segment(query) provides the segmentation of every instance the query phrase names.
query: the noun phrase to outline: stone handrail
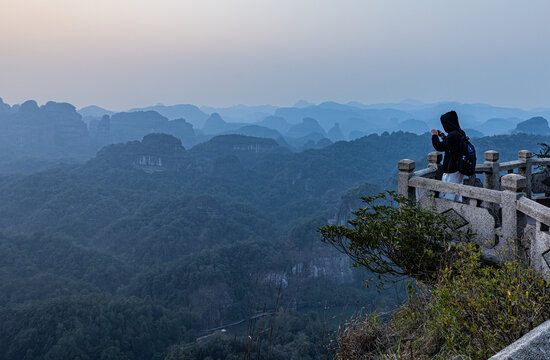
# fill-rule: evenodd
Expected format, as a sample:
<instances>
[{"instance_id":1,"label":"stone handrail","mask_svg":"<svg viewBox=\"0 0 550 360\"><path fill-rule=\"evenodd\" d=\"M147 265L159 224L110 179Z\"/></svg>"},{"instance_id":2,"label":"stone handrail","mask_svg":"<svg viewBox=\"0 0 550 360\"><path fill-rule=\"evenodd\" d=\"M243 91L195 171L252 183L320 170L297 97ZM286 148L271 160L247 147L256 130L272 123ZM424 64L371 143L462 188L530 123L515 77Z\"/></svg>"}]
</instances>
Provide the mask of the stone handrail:
<instances>
[{"instance_id":1,"label":"stone handrail","mask_svg":"<svg viewBox=\"0 0 550 360\"><path fill-rule=\"evenodd\" d=\"M496 187L495 182L496 177L493 173L485 174L485 188L459 184L454 184L440 181L440 180L417 176L421 172L414 172L415 168L415 161L408 159L403 159L398 164L399 173L398 176L398 192L412 200L416 200L417 189L423 189L433 192L440 192L453 194L476 200L470 203L475 206L478 206L480 202L485 202L485 207L493 210L494 213L498 213L498 209L502 209L501 229L500 230L501 236L511 242L520 235L520 227L518 224L522 222L523 218L516 208L516 203L519 198L526 196L525 192L527 185L526 178L518 174L506 174ZM428 157L430 163L427 168L433 171L439 168L439 163L440 157L436 157L434 153L430 153ZM494 152L487 152L490 156L495 154L498 160L498 153ZM499 163L492 162L489 166L494 167ZM490 157L494 160L495 156ZM499 190L503 187L504 191Z\"/></svg>"},{"instance_id":2,"label":"stone handrail","mask_svg":"<svg viewBox=\"0 0 550 360\"><path fill-rule=\"evenodd\" d=\"M550 343L548 340L550 337L550 320L548 320L531 331L509 346L490 358L489 360L516 360L547 359L550 352Z\"/></svg>"},{"instance_id":3,"label":"stone handrail","mask_svg":"<svg viewBox=\"0 0 550 360\"><path fill-rule=\"evenodd\" d=\"M427 168L425 169L419 170L414 172L414 176L422 178L427 178L432 179L436 177L437 175L437 169L431 168Z\"/></svg>"},{"instance_id":4,"label":"stone handrail","mask_svg":"<svg viewBox=\"0 0 550 360\"><path fill-rule=\"evenodd\" d=\"M517 202L517 210L530 217L537 221L546 225L550 225L550 209L547 207L533 200L529 199L525 197L521 197Z\"/></svg>"},{"instance_id":5,"label":"stone handrail","mask_svg":"<svg viewBox=\"0 0 550 360\"><path fill-rule=\"evenodd\" d=\"M414 171L414 175L420 177L433 179L433 178L437 177L438 169L442 160L442 154L437 152L432 152L428 154L428 161L429 163L427 168L426 169L422 169L415 172Z\"/></svg>"},{"instance_id":6,"label":"stone handrail","mask_svg":"<svg viewBox=\"0 0 550 360\"><path fill-rule=\"evenodd\" d=\"M549 166L550 164L550 158L532 158L531 161L533 165L542 165Z\"/></svg>"},{"instance_id":7,"label":"stone handrail","mask_svg":"<svg viewBox=\"0 0 550 360\"><path fill-rule=\"evenodd\" d=\"M507 256L506 251L500 252L499 241L503 240L504 247L518 250L517 254L525 254L529 265L550 279L550 208L530 198L533 192L546 194L547 198L539 201L547 201L550 197L550 158L531 159L533 153L523 150L518 153L519 160L498 163L499 154L495 151L484 152L485 163L476 166L476 174L483 174L484 180L483 187L441 182L441 155L435 152L428 154L429 165L427 169L415 171L415 162L408 159L401 160L398 164L398 192L412 200L419 201L420 206L429 206L441 213L455 212L454 216L462 217L464 221L463 226L469 226L487 241L492 237L497 238L492 249L483 249L484 260L498 261ZM543 358L550 347L547 343L550 327L549 321L490 359L498 360L524 358ZM437 197L439 192L458 195L470 200L462 202ZM533 173L532 166L546 166L546 170ZM432 196L416 191L419 189L427 190ZM505 171L509 173L500 177L501 171ZM420 199L416 198L418 194L423 194ZM475 174L469 180L475 180ZM469 181L471 185L476 181ZM483 201L484 208L480 207Z\"/></svg>"},{"instance_id":8,"label":"stone handrail","mask_svg":"<svg viewBox=\"0 0 550 360\"><path fill-rule=\"evenodd\" d=\"M502 171L507 171L517 169L526 166L525 161L519 160L512 160L514 161L504 162L499 164L499 169Z\"/></svg>"},{"instance_id":9,"label":"stone handrail","mask_svg":"<svg viewBox=\"0 0 550 360\"><path fill-rule=\"evenodd\" d=\"M532 266L542 270L550 277L550 208L538 202L550 200L550 186L547 181L550 177L550 159L531 159L531 152L523 150L519 152L519 159L498 164L498 152L490 151L484 152L485 163L477 165L476 172L484 175L484 185L476 184L475 175L470 177L468 182L470 185L441 182L441 154L433 152L428 155L428 168L415 171L416 164L413 160L403 159L398 164L398 193L414 201L419 201L426 206L435 206L440 212L455 211L482 237L487 240L496 236L495 244L501 240L507 246L518 246L516 240L524 236L526 231L531 234L529 252ZM459 202L438 197L441 192L461 196L469 201ZM531 199L531 188L543 192L548 196L545 200L537 198L536 201ZM547 170L533 173L530 168L541 165L547 166ZM529 224L536 224L535 230L527 230ZM500 176L501 171L509 171L505 176ZM517 173L512 172L517 169Z\"/></svg>"},{"instance_id":10,"label":"stone handrail","mask_svg":"<svg viewBox=\"0 0 550 360\"><path fill-rule=\"evenodd\" d=\"M478 164L477 163L475 172L478 173L491 173L493 172L493 168L490 165L486 164Z\"/></svg>"},{"instance_id":11,"label":"stone handrail","mask_svg":"<svg viewBox=\"0 0 550 360\"><path fill-rule=\"evenodd\" d=\"M533 187L531 176L533 166L546 166L547 172L550 173L550 158L532 158L532 152L525 150L518 151L518 160L498 163L500 153L490 150L484 153L485 162L476 164L475 174L483 175L483 179L484 187L488 189L502 190L502 185L500 182L501 176L501 172L514 173L524 176L527 180L525 192L531 198L533 190L541 190L540 181ZM427 169L418 170L413 174L416 176L433 179L441 175L441 165L442 155L437 152L433 152L428 155L429 164ZM545 192L547 196L550 196L550 187Z\"/></svg>"},{"instance_id":12,"label":"stone handrail","mask_svg":"<svg viewBox=\"0 0 550 360\"><path fill-rule=\"evenodd\" d=\"M480 188L472 186L466 185L443 182L439 180L425 178L414 176L409 181L409 186L433 191L449 193L483 201L494 203L501 203L501 191Z\"/></svg>"}]
</instances>

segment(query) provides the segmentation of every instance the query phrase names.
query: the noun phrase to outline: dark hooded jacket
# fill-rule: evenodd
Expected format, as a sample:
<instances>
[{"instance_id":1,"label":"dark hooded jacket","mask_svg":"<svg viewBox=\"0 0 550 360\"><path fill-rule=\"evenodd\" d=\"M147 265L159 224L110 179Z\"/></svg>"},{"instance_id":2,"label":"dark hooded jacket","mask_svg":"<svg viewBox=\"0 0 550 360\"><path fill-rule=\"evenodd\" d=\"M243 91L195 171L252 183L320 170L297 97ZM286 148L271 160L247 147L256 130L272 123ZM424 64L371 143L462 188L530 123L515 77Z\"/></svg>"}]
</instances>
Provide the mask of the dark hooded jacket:
<instances>
[{"instance_id":1,"label":"dark hooded jacket","mask_svg":"<svg viewBox=\"0 0 550 360\"><path fill-rule=\"evenodd\" d=\"M438 135L432 135L432 144L436 151L444 152L444 158L442 167L443 173L453 173L458 171L458 162L460 154L461 144L461 140L463 136L466 136L465 132L461 129L458 121L458 117L455 111L451 111L442 115L440 118L443 128L448 135L440 142Z\"/></svg>"}]
</instances>

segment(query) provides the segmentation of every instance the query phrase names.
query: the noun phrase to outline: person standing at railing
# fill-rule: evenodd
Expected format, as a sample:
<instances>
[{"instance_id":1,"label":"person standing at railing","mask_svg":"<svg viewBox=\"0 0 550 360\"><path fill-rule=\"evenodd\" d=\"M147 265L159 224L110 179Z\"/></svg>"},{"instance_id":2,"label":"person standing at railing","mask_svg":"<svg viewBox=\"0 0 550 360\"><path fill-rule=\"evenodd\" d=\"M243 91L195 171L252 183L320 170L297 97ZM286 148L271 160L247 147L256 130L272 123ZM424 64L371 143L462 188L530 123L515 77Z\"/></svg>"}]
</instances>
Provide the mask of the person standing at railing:
<instances>
[{"instance_id":1,"label":"person standing at railing","mask_svg":"<svg viewBox=\"0 0 550 360\"><path fill-rule=\"evenodd\" d=\"M460 155L462 137L467 135L460 127L456 111L450 111L440 116L440 120L444 130L447 134L439 130L431 129L432 139L432 143L435 150L440 152L444 152L444 157L442 167L443 172L442 181L451 183L462 184L465 176L459 172L458 162ZM458 201L462 201L462 197L457 195L445 193L440 193L440 198Z\"/></svg>"}]
</instances>

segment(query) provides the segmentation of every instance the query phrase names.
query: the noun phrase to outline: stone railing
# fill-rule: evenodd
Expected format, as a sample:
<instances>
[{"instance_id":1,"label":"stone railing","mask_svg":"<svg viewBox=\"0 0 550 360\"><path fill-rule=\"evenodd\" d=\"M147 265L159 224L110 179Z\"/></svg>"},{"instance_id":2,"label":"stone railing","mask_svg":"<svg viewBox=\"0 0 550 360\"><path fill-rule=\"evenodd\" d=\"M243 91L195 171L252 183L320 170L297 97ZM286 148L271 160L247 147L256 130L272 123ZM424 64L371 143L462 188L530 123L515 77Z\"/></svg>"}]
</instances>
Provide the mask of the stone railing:
<instances>
[{"instance_id":1,"label":"stone railing","mask_svg":"<svg viewBox=\"0 0 550 360\"><path fill-rule=\"evenodd\" d=\"M531 360L548 359L548 354L550 354L550 341L547 340L550 338L550 319L531 331L518 340L501 351L488 360Z\"/></svg>"},{"instance_id":2,"label":"stone railing","mask_svg":"<svg viewBox=\"0 0 550 360\"><path fill-rule=\"evenodd\" d=\"M408 159L401 160L398 164L398 192L425 207L429 207L453 217L463 224L462 227L471 227L476 233L475 240L487 250L497 251L505 246L516 246L524 254L532 266L550 276L550 210L548 198L550 194L550 159L534 159L531 152L522 149L517 160L499 163L499 154L495 151L488 151L484 153L485 162L476 166L476 175L468 177L463 184L441 182L441 154L433 152L428 155L428 168L415 171L415 162ZM439 197L439 193L448 193L462 196L462 202L454 201ZM534 173L533 166L547 167ZM483 174L483 182L477 178L477 174Z\"/></svg>"}]
</instances>

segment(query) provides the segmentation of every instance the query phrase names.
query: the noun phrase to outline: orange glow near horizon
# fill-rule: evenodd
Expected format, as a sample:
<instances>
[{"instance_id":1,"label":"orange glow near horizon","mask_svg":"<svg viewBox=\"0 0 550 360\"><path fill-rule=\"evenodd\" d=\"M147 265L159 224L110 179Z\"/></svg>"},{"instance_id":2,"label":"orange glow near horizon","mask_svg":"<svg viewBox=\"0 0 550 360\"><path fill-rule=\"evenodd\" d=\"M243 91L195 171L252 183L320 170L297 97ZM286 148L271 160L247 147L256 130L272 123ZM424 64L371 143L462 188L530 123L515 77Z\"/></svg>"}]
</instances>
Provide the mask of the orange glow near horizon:
<instances>
[{"instance_id":1,"label":"orange glow near horizon","mask_svg":"<svg viewBox=\"0 0 550 360\"><path fill-rule=\"evenodd\" d=\"M80 107L92 103L114 108L124 108L160 102L229 105L235 103L262 103L289 104L299 99L376 102L415 98L426 101L449 100L489 102L500 105L523 106L543 106L549 94L546 85L550 80L545 67L550 55L547 45L550 36L545 15L550 9L550 3L536 0L520 4L510 0L443 2L435 0L396 0L391 2L378 0L102 0L2 0L0 4L0 96L13 103L33 98L41 102L51 99L73 102Z\"/></svg>"}]
</instances>

